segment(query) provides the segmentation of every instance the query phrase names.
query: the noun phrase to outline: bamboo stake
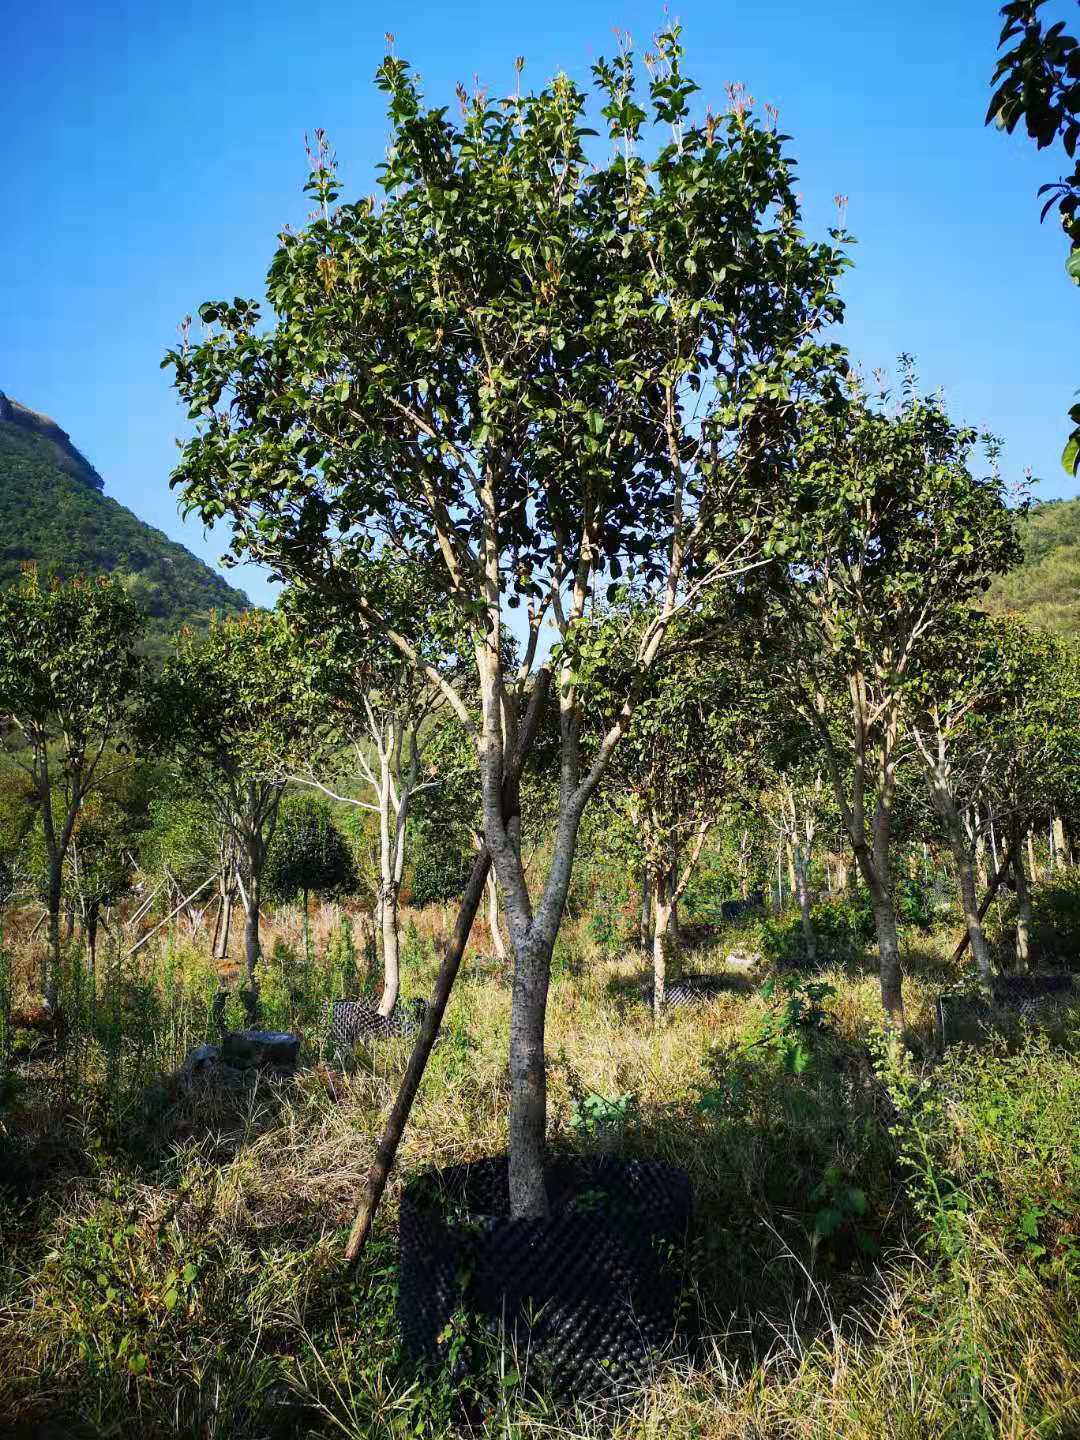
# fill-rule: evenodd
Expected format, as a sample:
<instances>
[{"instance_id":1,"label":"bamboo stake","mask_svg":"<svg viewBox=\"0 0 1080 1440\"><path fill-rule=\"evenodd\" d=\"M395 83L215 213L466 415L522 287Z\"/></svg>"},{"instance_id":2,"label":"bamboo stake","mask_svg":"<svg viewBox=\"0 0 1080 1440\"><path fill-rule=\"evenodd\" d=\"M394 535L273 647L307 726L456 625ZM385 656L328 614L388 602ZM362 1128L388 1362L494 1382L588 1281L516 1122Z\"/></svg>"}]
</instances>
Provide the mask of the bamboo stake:
<instances>
[{"instance_id":1,"label":"bamboo stake","mask_svg":"<svg viewBox=\"0 0 1080 1440\"><path fill-rule=\"evenodd\" d=\"M200 894L210 885L214 883L218 877L212 876L176 906L174 910L155 926L127 952L125 958L129 958L133 955L159 930L173 918L193 899Z\"/></svg>"}]
</instances>

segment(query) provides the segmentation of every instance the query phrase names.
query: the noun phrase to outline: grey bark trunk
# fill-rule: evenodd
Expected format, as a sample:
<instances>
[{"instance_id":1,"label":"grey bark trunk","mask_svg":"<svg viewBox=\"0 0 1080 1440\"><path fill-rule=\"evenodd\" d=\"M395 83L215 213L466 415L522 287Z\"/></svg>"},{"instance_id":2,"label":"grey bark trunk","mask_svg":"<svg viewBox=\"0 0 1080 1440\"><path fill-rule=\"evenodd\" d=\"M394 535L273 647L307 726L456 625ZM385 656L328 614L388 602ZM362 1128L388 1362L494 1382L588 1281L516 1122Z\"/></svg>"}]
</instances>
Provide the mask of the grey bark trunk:
<instances>
[{"instance_id":1,"label":"grey bark trunk","mask_svg":"<svg viewBox=\"0 0 1080 1440\"><path fill-rule=\"evenodd\" d=\"M245 912L245 962L249 988L254 992L257 987L257 968L261 953L260 942L260 887L259 880L253 876L250 881Z\"/></svg>"},{"instance_id":2,"label":"grey bark trunk","mask_svg":"<svg viewBox=\"0 0 1080 1440\"><path fill-rule=\"evenodd\" d=\"M666 998L666 989L668 978L676 979L672 973L673 949L678 944L671 925L674 907L671 897L669 881L665 875L659 875L655 883L653 950L653 1008L654 1022L660 1023Z\"/></svg>"},{"instance_id":3,"label":"grey bark trunk","mask_svg":"<svg viewBox=\"0 0 1080 1440\"><path fill-rule=\"evenodd\" d=\"M48 915L47 930L47 949L43 974L43 991L47 1007L54 1008L58 1002L59 979L61 971L61 924L60 920L62 889L62 862L58 854L49 858L48 867L47 892Z\"/></svg>"},{"instance_id":4,"label":"grey bark trunk","mask_svg":"<svg viewBox=\"0 0 1080 1440\"><path fill-rule=\"evenodd\" d=\"M398 999L400 980L398 904L398 887L392 882L383 886L380 908L383 952L383 990L378 1009L379 1013L387 1018L392 1014Z\"/></svg>"},{"instance_id":5,"label":"grey bark trunk","mask_svg":"<svg viewBox=\"0 0 1080 1440\"><path fill-rule=\"evenodd\" d=\"M500 908L497 881L493 870L489 869L486 883L488 916L488 922L494 954L500 963L505 963L508 957L506 944L502 934L500 919Z\"/></svg>"},{"instance_id":6,"label":"grey bark trunk","mask_svg":"<svg viewBox=\"0 0 1080 1440\"><path fill-rule=\"evenodd\" d=\"M1016 925L1016 959L1018 968L1024 973L1033 969L1033 960L1031 940L1032 910L1026 874L1024 869L1022 845L1017 844L1014 851L1013 864L1018 906Z\"/></svg>"},{"instance_id":7,"label":"grey bark trunk","mask_svg":"<svg viewBox=\"0 0 1080 1440\"><path fill-rule=\"evenodd\" d=\"M215 950L215 959L224 960L228 956L234 897L233 889L230 885L224 892L221 920L217 946Z\"/></svg>"},{"instance_id":8,"label":"grey bark trunk","mask_svg":"<svg viewBox=\"0 0 1080 1440\"><path fill-rule=\"evenodd\" d=\"M642 870L641 885L641 899L639 925L639 948L643 954L648 954L652 946L652 893L651 874L649 866L645 865Z\"/></svg>"},{"instance_id":9,"label":"grey bark trunk","mask_svg":"<svg viewBox=\"0 0 1080 1440\"><path fill-rule=\"evenodd\" d=\"M795 886L799 905L802 931L808 961L812 964L817 961L817 942L811 914L811 902L807 874L806 858L799 846L795 846Z\"/></svg>"},{"instance_id":10,"label":"grey bark trunk","mask_svg":"<svg viewBox=\"0 0 1080 1440\"><path fill-rule=\"evenodd\" d=\"M992 976L991 958L979 914L979 908L974 868L966 840L962 838L958 843L954 843L954 859L957 866L959 886L969 941L980 976L984 984L989 984Z\"/></svg>"}]
</instances>

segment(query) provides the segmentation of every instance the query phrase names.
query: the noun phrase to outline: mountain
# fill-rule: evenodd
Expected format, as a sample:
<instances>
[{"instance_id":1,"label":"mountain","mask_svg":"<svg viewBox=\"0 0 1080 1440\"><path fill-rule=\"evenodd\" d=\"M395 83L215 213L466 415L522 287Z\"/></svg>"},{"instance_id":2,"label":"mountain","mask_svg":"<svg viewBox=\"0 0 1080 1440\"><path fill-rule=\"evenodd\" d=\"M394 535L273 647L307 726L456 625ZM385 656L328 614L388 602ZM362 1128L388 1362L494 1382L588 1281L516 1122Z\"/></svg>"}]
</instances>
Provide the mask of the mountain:
<instances>
[{"instance_id":1,"label":"mountain","mask_svg":"<svg viewBox=\"0 0 1080 1440\"><path fill-rule=\"evenodd\" d=\"M1080 499L1046 501L1033 507L1021 524L1024 560L1014 571L995 580L984 601L985 607L994 614L1015 613L1032 624L1055 631L1080 636Z\"/></svg>"},{"instance_id":2,"label":"mountain","mask_svg":"<svg viewBox=\"0 0 1080 1440\"><path fill-rule=\"evenodd\" d=\"M203 629L211 611L229 615L251 607L248 598L185 548L104 493L103 479L56 422L15 402L0 392L0 587L14 582L25 562L34 562L43 575L118 573L129 578L132 594L148 616L150 648L160 649L165 638L184 624Z\"/></svg>"}]
</instances>

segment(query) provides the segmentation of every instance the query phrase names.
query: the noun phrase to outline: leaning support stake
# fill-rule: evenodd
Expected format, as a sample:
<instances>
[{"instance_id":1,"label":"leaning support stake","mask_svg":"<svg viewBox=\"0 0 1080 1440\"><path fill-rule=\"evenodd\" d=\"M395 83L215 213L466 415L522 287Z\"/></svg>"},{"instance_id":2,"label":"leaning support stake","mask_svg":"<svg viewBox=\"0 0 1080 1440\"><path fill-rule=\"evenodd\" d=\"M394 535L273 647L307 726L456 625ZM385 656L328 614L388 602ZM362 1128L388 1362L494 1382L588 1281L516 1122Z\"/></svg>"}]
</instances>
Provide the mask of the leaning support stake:
<instances>
[{"instance_id":1,"label":"leaning support stake","mask_svg":"<svg viewBox=\"0 0 1080 1440\"><path fill-rule=\"evenodd\" d=\"M1006 875L1012 862L1012 856L1010 848L1006 846L1001 864L993 877L977 912L979 921L984 918ZM955 964L964 954L970 943L970 933L966 928L964 934L950 957L950 963Z\"/></svg>"},{"instance_id":2,"label":"leaning support stake","mask_svg":"<svg viewBox=\"0 0 1080 1440\"><path fill-rule=\"evenodd\" d=\"M479 905L484 894L491 858L485 848L475 862L467 884L455 926L428 1002L419 1036L414 1046L401 1086L378 1143L374 1161L367 1177L345 1252L346 1264L355 1265L367 1241L375 1215L396 1157L397 1151L442 1020Z\"/></svg>"}]
</instances>

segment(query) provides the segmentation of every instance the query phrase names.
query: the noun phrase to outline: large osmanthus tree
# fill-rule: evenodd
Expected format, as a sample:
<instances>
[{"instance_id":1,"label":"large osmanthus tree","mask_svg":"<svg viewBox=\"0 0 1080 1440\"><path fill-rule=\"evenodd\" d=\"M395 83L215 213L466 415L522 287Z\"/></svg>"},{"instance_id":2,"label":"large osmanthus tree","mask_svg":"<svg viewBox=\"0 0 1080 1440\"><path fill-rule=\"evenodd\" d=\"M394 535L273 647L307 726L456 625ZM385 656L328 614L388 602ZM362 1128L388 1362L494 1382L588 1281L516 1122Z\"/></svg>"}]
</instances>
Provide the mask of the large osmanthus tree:
<instances>
[{"instance_id":1,"label":"large osmanthus tree","mask_svg":"<svg viewBox=\"0 0 1080 1440\"><path fill-rule=\"evenodd\" d=\"M951 421L937 398L920 398L910 364L906 362L902 395L894 407L884 393L871 402L854 376L846 405L810 412L785 493L790 507L784 520L786 556L776 567L771 603L774 622L762 655L776 676L777 692L813 727L859 870L871 896L879 950L881 995L884 1009L899 1027L904 1020L891 856L905 689L958 605L983 593L992 575L1005 570L1019 558L1014 516L994 465L981 477L971 471L980 437Z\"/></svg>"},{"instance_id":2,"label":"large osmanthus tree","mask_svg":"<svg viewBox=\"0 0 1080 1440\"><path fill-rule=\"evenodd\" d=\"M45 852L48 955L43 978L47 1003L56 1003L61 968L61 915L65 863L79 816L87 798L128 761L117 749L144 669L135 648L143 634L144 618L120 582L108 578L43 583L29 570L16 586L0 593L0 745L29 777L40 819Z\"/></svg>"},{"instance_id":3,"label":"large osmanthus tree","mask_svg":"<svg viewBox=\"0 0 1080 1440\"><path fill-rule=\"evenodd\" d=\"M677 30L657 38L643 97L630 49L592 72L611 146L588 148L588 96L566 76L496 103L460 92L460 117L426 104L409 66L390 55L377 77L388 97L391 134L379 198L342 205L331 154L321 148L308 186L320 210L299 234L285 232L269 271L270 325L253 302L210 302L199 311L209 333L166 357L197 429L174 476L191 510L233 522L236 550L267 562L280 576L351 605L356 620L415 662L473 737L480 770L484 835L503 896L514 956L511 1041L510 1188L514 1215L544 1215L545 1017L550 958L564 906L581 815L624 731L674 615L753 559L754 515L794 427L799 400L836 366L836 347L818 339L822 327L838 318L839 232L821 245L804 237L786 140L736 93L728 112L694 120ZM652 603L618 711L587 765L582 764L578 634L595 592L622 582ZM514 801L502 786L530 703L541 704L549 689L559 716L559 805L550 867L533 900L523 871ZM472 655L481 703L477 721L442 668L425 660L415 625L386 617L364 587L365 561L391 552L424 569L456 623L456 650ZM511 666L502 639L511 611L521 615L519 655ZM538 643L546 619L555 626L554 648Z\"/></svg>"}]
</instances>

